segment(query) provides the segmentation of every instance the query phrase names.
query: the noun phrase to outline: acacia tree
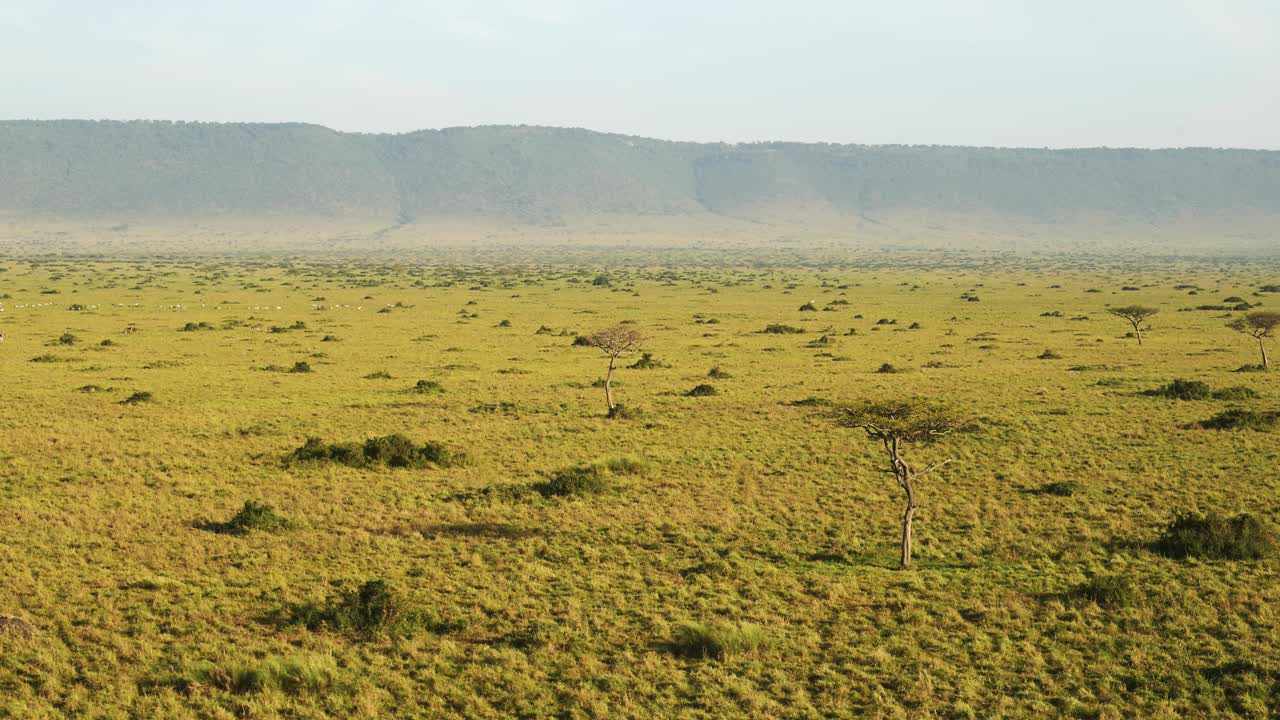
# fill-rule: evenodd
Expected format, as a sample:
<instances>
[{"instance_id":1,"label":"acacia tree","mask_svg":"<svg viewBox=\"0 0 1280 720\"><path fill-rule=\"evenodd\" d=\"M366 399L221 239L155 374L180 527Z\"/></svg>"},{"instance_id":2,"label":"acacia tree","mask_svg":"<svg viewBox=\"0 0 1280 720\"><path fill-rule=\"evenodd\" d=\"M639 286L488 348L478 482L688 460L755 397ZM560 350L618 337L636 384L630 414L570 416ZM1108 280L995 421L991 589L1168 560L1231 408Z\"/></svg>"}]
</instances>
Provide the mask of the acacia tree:
<instances>
[{"instance_id":1,"label":"acacia tree","mask_svg":"<svg viewBox=\"0 0 1280 720\"><path fill-rule=\"evenodd\" d=\"M586 336L585 341L586 345L600 349L609 357L609 366L604 385L607 405L609 412L613 413L616 407L611 388L611 383L618 357L623 354L637 349L643 340L643 336L637 331L622 325L595 331Z\"/></svg>"},{"instance_id":2,"label":"acacia tree","mask_svg":"<svg viewBox=\"0 0 1280 720\"><path fill-rule=\"evenodd\" d=\"M1280 312L1272 311L1258 311L1247 314L1228 323L1227 327L1254 338L1258 341L1262 361L1261 365L1264 370L1269 369L1269 361L1266 349L1265 341L1273 336L1280 325Z\"/></svg>"},{"instance_id":3,"label":"acacia tree","mask_svg":"<svg viewBox=\"0 0 1280 720\"><path fill-rule=\"evenodd\" d=\"M1149 318L1159 312L1156 308L1138 305L1132 305L1107 309L1108 313L1126 320L1131 324L1140 346L1144 343L1142 333L1144 329L1150 329L1148 322Z\"/></svg>"},{"instance_id":4,"label":"acacia tree","mask_svg":"<svg viewBox=\"0 0 1280 720\"><path fill-rule=\"evenodd\" d=\"M932 462L921 468L912 465L903 456L904 446L911 443L924 444L931 443L963 426L962 417L947 408L922 400L868 402L858 405L837 406L832 415L837 425L848 428L862 429L873 440L881 442L888 456L889 466L887 472L891 473L907 498L902 523L901 568L910 569L912 561L912 524L919 500L918 479L951 461Z\"/></svg>"}]
</instances>

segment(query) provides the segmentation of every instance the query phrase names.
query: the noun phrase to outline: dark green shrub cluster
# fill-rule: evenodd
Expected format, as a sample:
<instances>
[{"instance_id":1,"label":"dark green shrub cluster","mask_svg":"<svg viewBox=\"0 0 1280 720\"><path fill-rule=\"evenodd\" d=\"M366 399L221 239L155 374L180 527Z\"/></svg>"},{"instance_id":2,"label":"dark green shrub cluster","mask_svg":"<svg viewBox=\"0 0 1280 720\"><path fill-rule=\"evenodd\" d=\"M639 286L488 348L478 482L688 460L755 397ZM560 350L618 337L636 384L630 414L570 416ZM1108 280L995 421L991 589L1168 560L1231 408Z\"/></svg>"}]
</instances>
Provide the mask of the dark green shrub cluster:
<instances>
[{"instance_id":1,"label":"dark green shrub cluster","mask_svg":"<svg viewBox=\"0 0 1280 720\"><path fill-rule=\"evenodd\" d=\"M877 373L884 374L893 374L901 372L903 371L889 363L883 363L876 371Z\"/></svg>"},{"instance_id":2,"label":"dark green shrub cluster","mask_svg":"<svg viewBox=\"0 0 1280 720\"><path fill-rule=\"evenodd\" d=\"M445 392L444 388L439 382L431 380L418 380L410 391L421 394L441 394Z\"/></svg>"},{"instance_id":3,"label":"dark green shrub cluster","mask_svg":"<svg viewBox=\"0 0 1280 720\"><path fill-rule=\"evenodd\" d=\"M803 329L783 324L771 324L766 326L762 332L766 334L799 334L804 332Z\"/></svg>"},{"instance_id":4,"label":"dark green shrub cluster","mask_svg":"<svg viewBox=\"0 0 1280 720\"><path fill-rule=\"evenodd\" d=\"M241 510L229 520L223 523L207 523L203 527L214 532L235 535L246 535L254 531L276 533L297 528L296 523L278 514L272 506L252 500L247 500Z\"/></svg>"},{"instance_id":5,"label":"dark green shrub cluster","mask_svg":"<svg viewBox=\"0 0 1280 720\"><path fill-rule=\"evenodd\" d=\"M1079 482L1067 480L1069 481L1056 481L1047 483L1040 488L1038 492L1042 494L1064 497L1069 497L1083 492L1084 486Z\"/></svg>"},{"instance_id":6,"label":"dark green shrub cluster","mask_svg":"<svg viewBox=\"0 0 1280 720\"><path fill-rule=\"evenodd\" d=\"M214 330L213 326L206 322L203 321L199 322L191 322L185 323L181 330L184 332L192 332L208 330Z\"/></svg>"},{"instance_id":7,"label":"dark green shrub cluster","mask_svg":"<svg viewBox=\"0 0 1280 720\"><path fill-rule=\"evenodd\" d=\"M611 419L626 420L639 418L642 414L639 410L628 407L621 403L618 403L607 412L606 418Z\"/></svg>"},{"instance_id":8,"label":"dark green shrub cluster","mask_svg":"<svg viewBox=\"0 0 1280 720\"><path fill-rule=\"evenodd\" d=\"M148 391L140 391L134 393L120 403L122 404L129 405L151 402L153 399L153 394Z\"/></svg>"},{"instance_id":9,"label":"dark green shrub cluster","mask_svg":"<svg viewBox=\"0 0 1280 720\"><path fill-rule=\"evenodd\" d=\"M384 371L377 371L364 376L364 379L377 380L388 379L392 379L392 377L388 372Z\"/></svg>"},{"instance_id":10,"label":"dark green shrub cluster","mask_svg":"<svg viewBox=\"0 0 1280 720\"><path fill-rule=\"evenodd\" d=\"M703 383L695 386L684 394L689 397L696 397L713 396L718 394L718 390L712 385Z\"/></svg>"},{"instance_id":11,"label":"dark green shrub cluster","mask_svg":"<svg viewBox=\"0 0 1280 720\"><path fill-rule=\"evenodd\" d=\"M1197 424L1200 428L1219 430L1247 429L1257 431L1266 431L1270 430L1280 423L1280 411L1258 411L1236 408L1232 408L1219 413L1208 419Z\"/></svg>"},{"instance_id":12,"label":"dark green shrub cluster","mask_svg":"<svg viewBox=\"0 0 1280 720\"><path fill-rule=\"evenodd\" d=\"M678 626L672 641L672 648L677 654L691 658L723 660L734 656L748 654L754 652L767 644L767 638L762 629L757 626L748 624L715 623L709 624L690 622Z\"/></svg>"},{"instance_id":13,"label":"dark green shrub cluster","mask_svg":"<svg viewBox=\"0 0 1280 720\"><path fill-rule=\"evenodd\" d=\"M801 306L800 306L799 310L803 312L816 312L818 309L814 303L810 302L807 302Z\"/></svg>"},{"instance_id":14,"label":"dark green shrub cluster","mask_svg":"<svg viewBox=\"0 0 1280 720\"><path fill-rule=\"evenodd\" d=\"M1142 395L1189 401L1209 399L1212 395L1212 389L1208 384L1201 381L1196 381L1176 379L1170 383L1157 389L1143 391Z\"/></svg>"},{"instance_id":15,"label":"dark green shrub cluster","mask_svg":"<svg viewBox=\"0 0 1280 720\"><path fill-rule=\"evenodd\" d=\"M636 362L628 366L629 369L660 369L669 368L670 365L654 359L651 353L645 352Z\"/></svg>"},{"instance_id":16,"label":"dark green shrub cluster","mask_svg":"<svg viewBox=\"0 0 1280 720\"><path fill-rule=\"evenodd\" d=\"M327 443L316 437L308 438L305 443L287 456L287 462L334 462L354 467L386 466L399 468L450 467L465 463L465 456L454 452L442 443L432 441L418 446L400 433L371 438L363 442Z\"/></svg>"},{"instance_id":17,"label":"dark green shrub cluster","mask_svg":"<svg viewBox=\"0 0 1280 720\"><path fill-rule=\"evenodd\" d=\"M1215 514L1202 515L1194 513L1180 514L1167 526L1162 534L1151 546L1154 550L1168 557L1177 559L1196 558L1231 560L1252 560L1272 555L1275 547L1275 536L1272 530L1257 519L1247 514L1225 517Z\"/></svg>"},{"instance_id":18,"label":"dark green shrub cluster","mask_svg":"<svg viewBox=\"0 0 1280 720\"><path fill-rule=\"evenodd\" d=\"M364 583L357 588L340 590L322 603L305 603L292 606L289 612L289 623L303 626L310 630L329 630L349 633L365 637L386 636L410 636L433 625L424 613L406 600L403 595L386 580L374 579Z\"/></svg>"},{"instance_id":19,"label":"dark green shrub cluster","mask_svg":"<svg viewBox=\"0 0 1280 720\"><path fill-rule=\"evenodd\" d=\"M297 361L288 371L289 373L300 374L313 372L313 371L309 363L305 361Z\"/></svg>"},{"instance_id":20,"label":"dark green shrub cluster","mask_svg":"<svg viewBox=\"0 0 1280 720\"><path fill-rule=\"evenodd\" d=\"M608 491L611 477L622 475L633 475L643 472L647 466L642 460L632 457L616 457L585 465L580 465L555 472L542 481L533 484L532 489L544 497L576 497L597 494Z\"/></svg>"},{"instance_id":21,"label":"dark green shrub cluster","mask_svg":"<svg viewBox=\"0 0 1280 720\"><path fill-rule=\"evenodd\" d=\"M1059 354L1051 349L1047 349L1036 358L1038 359L1047 360L1051 360L1062 359L1062 355Z\"/></svg>"}]
</instances>

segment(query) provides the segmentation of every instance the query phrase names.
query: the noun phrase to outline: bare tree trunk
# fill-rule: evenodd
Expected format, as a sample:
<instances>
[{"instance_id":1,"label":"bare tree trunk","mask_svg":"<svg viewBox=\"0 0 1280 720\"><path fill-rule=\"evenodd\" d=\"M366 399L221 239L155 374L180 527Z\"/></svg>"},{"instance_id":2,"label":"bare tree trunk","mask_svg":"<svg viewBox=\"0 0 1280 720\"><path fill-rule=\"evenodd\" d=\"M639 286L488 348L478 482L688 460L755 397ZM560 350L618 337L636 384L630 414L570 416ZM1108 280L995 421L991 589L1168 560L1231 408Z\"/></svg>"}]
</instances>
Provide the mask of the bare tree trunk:
<instances>
[{"instance_id":1,"label":"bare tree trunk","mask_svg":"<svg viewBox=\"0 0 1280 720\"><path fill-rule=\"evenodd\" d=\"M912 562L912 522L916 506L913 501L909 501L903 520L903 530L901 556L901 569L910 569Z\"/></svg>"},{"instance_id":2,"label":"bare tree trunk","mask_svg":"<svg viewBox=\"0 0 1280 720\"><path fill-rule=\"evenodd\" d=\"M1137 338L1138 343L1141 347L1143 344L1143 340L1141 328L1138 324L1134 324L1135 333Z\"/></svg>"},{"instance_id":3,"label":"bare tree trunk","mask_svg":"<svg viewBox=\"0 0 1280 720\"><path fill-rule=\"evenodd\" d=\"M1269 370L1269 362L1264 341L1262 338L1259 338L1259 344L1261 353L1262 361L1262 366L1264 370Z\"/></svg>"},{"instance_id":4,"label":"bare tree trunk","mask_svg":"<svg viewBox=\"0 0 1280 720\"><path fill-rule=\"evenodd\" d=\"M611 387L611 382L615 368L617 356L613 354L610 359L609 369L605 381L605 392L608 409L611 411L615 408Z\"/></svg>"}]
</instances>

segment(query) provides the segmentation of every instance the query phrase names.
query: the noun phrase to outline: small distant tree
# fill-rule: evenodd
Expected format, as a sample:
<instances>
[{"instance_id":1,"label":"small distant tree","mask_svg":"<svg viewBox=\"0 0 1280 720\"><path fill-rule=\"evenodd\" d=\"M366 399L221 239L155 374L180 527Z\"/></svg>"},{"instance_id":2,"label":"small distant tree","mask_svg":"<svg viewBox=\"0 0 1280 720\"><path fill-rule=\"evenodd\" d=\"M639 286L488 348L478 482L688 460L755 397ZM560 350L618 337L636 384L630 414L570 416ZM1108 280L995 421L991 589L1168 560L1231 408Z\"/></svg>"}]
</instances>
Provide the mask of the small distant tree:
<instances>
[{"instance_id":1,"label":"small distant tree","mask_svg":"<svg viewBox=\"0 0 1280 720\"><path fill-rule=\"evenodd\" d=\"M1126 320L1131 324L1140 346L1143 344L1143 331L1150 328L1148 321L1151 317L1158 313L1158 309L1139 305L1132 305L1107 309L1108 313Z\"/></svg>"},{"instance_id":2,"label":"small distant tree","mask_svg":"<svg viewBox=\"0 0 1280 720\"><path fill-rule=\"evenodd\" d=\"M1256 339L1261 353L1261 364L1264 370L1269 369L1269 361L1265 341L1273 336L1280 327L1280 312L1272 311L1258 311L1247 314L1228 323L1227 327Z\"/></svg>"},{"instance_id":3,"label":"small distant tree","mask_svg":"<svg viewBox=\"0 0 1280 720\"><path fill-rule=\"evenodd\" d=\"M832 416L838 426L864 430L872 440L881 442L888 457L889 471L905 494L906 502L902 523L901 568L910 569L912 561L912 524L919 500L919 479L951 461L934 462L919 468L908 462L903 455L905 444L930 444L963 426L963 419L951 409L923 400L869 402L859 405L840 405L833 410Z\"/></svg>"},{"instance_id":4,"label":"small distant tree","mask_svg":"<svg viewBox=\"0 0 1280 720\"><path fill-rule=\"evenodd\" d=\"M618 357L623 354L637 349L644 338L637 330L620 325L615 327L598 330L586 336L586 345L600 349L609 357L609 366L604 385L608 410L612 412L616 408L611 387L611 383Z\"/></svg>"}]
</instances>

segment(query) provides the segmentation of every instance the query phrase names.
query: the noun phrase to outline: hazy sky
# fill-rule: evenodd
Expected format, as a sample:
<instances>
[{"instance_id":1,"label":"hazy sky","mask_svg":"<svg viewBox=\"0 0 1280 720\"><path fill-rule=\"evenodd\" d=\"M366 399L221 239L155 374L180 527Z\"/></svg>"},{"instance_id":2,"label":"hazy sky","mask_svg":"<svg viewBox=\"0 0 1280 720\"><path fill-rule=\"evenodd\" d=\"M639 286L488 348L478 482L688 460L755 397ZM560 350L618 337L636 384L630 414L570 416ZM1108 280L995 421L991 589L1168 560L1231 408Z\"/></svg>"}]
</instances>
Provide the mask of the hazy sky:
<instances>
[{"instance_id":1,"label":"hazy sky","mask_svg":"<svg viewBox=\"0 0 1280 720\"><path fill-rule=\"evenodd\" d=\"M345 130L380 131L498 123L573 126L674 139L737 141L771 139L812 141L1030 146L1230 146L1280 149L1280 0L252 0L0 0L0 118L150 118L231 121L307 121Z\"/></svg>"}]
</instances>

